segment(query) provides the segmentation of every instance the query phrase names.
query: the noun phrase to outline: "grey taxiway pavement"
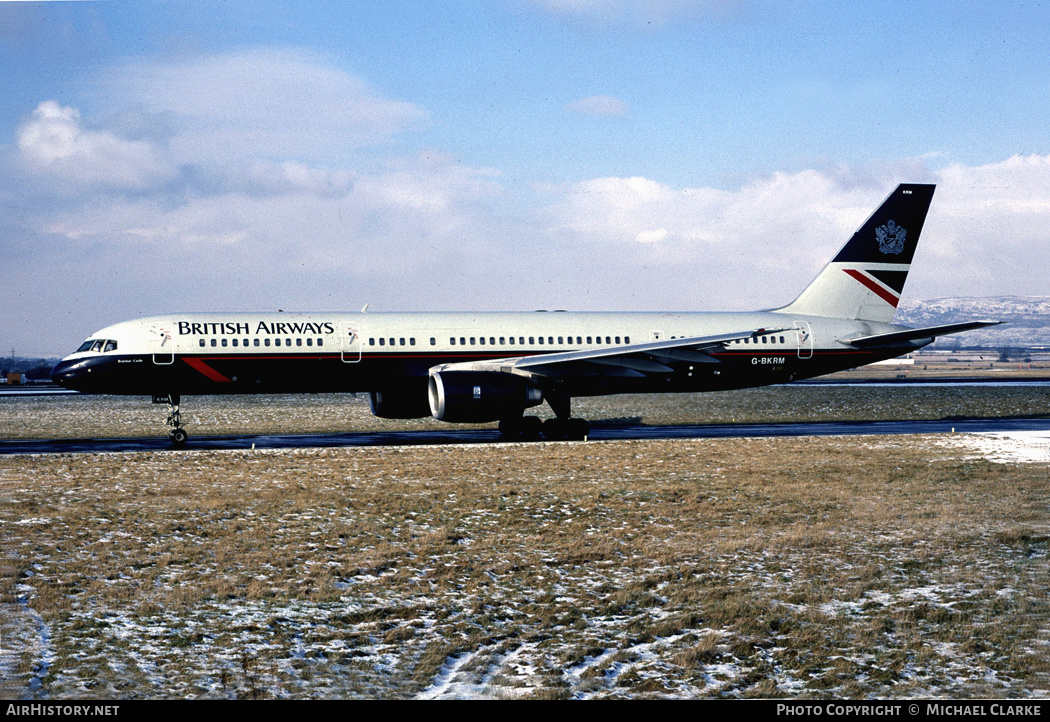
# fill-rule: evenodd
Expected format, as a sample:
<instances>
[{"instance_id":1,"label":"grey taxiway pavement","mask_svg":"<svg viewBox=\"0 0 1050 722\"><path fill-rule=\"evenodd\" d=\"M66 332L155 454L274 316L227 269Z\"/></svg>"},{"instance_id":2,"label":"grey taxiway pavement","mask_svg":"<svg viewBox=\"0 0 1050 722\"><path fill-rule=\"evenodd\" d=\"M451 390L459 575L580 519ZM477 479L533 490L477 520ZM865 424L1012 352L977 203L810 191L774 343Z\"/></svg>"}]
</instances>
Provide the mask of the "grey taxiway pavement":
<instances>
[{"instance_id":1,"label":"grey taxiway pavement","mask_svg":"<svg viewBox=\"0 0 1050 722\"><path fill-rule=\"evenodd\" d=\"M448 430L321 434L254 435L191 437L188 444L176 450L165 437L108 439L0 440L0 454L98 453L103 452L256 449L343 447L492 443L502 441L499 432L494 429L460 429L451 426ZM589 441L660 439L827 436L844 435L929 434L982 432L1031 431L1050 431L1050 418L1011 418L846 422L682 425L652 426L642 424L602 425L600 421L593 423Z\"/></svg>"}]
</instances>

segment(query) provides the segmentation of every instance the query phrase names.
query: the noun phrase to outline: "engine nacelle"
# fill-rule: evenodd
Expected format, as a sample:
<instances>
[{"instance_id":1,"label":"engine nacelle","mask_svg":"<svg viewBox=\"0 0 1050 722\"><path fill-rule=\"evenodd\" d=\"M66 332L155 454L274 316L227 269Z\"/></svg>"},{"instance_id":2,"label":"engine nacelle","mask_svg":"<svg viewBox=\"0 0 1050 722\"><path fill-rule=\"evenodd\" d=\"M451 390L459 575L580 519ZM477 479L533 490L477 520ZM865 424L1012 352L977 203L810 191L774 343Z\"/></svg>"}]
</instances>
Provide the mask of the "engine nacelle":
<instances>
[{"instance_id":1,"label":"engine nacelle","mask_svg":"<svg viewBox=\"0 0 1050 722\"><path fill-rule=\"evenodd\" d=\"M495 421L519 414L525 409L543 403L542 391L523 377L508 373L488 371L453 371L434 372L430 376L428 394L431 414L437 419L448 422L475 423Z\"/></svg>"},{"instance_id":2,"label":"engine nacelle","mask_svg":"<svg viewBox=\"0 0 1050 722\"><path fill-rule=\"evenodd\" d=\"M374 391L369 393L369 404L371 413L375 416L390 419L424 418L430 415L430 409L423 387L411 387L410 392L402 391Z\"/></svg>"}]
</instances>

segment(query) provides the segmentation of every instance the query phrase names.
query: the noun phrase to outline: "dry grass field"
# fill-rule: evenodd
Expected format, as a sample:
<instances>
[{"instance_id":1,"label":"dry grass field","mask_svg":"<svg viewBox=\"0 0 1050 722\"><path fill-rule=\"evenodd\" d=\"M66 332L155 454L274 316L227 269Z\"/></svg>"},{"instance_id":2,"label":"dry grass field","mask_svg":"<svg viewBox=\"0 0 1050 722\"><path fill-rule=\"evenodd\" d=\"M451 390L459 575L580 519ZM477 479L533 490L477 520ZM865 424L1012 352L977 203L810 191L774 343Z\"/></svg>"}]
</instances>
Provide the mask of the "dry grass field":
<instances>
[{"instance_id":1,"label":"dry grass field","mask_svg":"<svg viewBox=\"0 0 1050 722\"><path fill-rule=\"evenodd\" d=\"M1050 695L1050 613L1047 545L1050 537L1050 465L1045 455L1032 462L1005 461L959 437L861 437L506 444L418 447L0 456L0 696L41 698L328 697L650 698L655 697L1029 697ZM639 417L647 423L680 418L707 419L839 413L832 389L770 396L766 390L694 397L593 400L607 417ZM359 400L310 397L266 402L257 399L198 405L198 425L215 430L274 424L371 423ZM943 390L923 407L874 391L852 395L852 414L960 414L963 407L1046 414L1045 390L997 399ZM70 420L88 427L104 399L67 398L31 413L0 408L0 419L53 435ZM97 433L113 436L113 419L134 406L117 399ZM163 409L133 400L150 415Z\"/></svg>"},{"instance_id":2,"label":"dry grass field","mask_svg":"<svg viewBox=\"0 0 1050 722\"><path fill-rule=\"evenodd\" d=\"M996 464L922 437L859 437L823 439L751 439L241 452L205 452L6 457L0 463L4 623L8 691L50 698L278 697L748 697L1024 697L1050 694L1047 540L1050 533L1050 485L1046 463Z\"/></svg>"}]
</instances>

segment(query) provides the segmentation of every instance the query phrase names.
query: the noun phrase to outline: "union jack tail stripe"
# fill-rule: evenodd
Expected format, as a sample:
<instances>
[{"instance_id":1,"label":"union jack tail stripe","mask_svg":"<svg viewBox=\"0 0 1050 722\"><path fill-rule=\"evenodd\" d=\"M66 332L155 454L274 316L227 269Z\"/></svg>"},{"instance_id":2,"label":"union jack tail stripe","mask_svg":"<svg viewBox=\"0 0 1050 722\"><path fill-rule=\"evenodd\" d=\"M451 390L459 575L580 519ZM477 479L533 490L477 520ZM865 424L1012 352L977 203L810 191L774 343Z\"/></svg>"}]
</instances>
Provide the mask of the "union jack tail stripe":
<instances>
[{"instance_id":1,"label":"union jack tail stripe","mask_svg":"<svg viewBox=\"0 0 1050 722\"><path fill-rule=\"evenodd\" d=\"M900 294L883 281L876 277L876 274L883 275L876 271L868 271L847 268L842 270L895 308L899 305ZM901 273L906 275L906 271Z\"/></svg>"}]
</instances>

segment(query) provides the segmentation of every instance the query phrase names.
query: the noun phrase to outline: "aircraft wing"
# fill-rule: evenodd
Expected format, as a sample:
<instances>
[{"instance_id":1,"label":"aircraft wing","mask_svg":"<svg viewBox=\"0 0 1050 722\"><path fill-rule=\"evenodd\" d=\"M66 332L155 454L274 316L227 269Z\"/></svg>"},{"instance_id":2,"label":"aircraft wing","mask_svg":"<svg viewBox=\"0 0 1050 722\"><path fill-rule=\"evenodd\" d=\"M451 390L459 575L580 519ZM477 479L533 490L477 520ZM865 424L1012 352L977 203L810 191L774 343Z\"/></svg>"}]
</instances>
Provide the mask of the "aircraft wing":
<instances>
[{"instance_id":1,"label":"aircraft wing","mask_svg":"<svg viewBox=\"0 0 1050 722\"><path fill-rule=\"evenodd\" d=\"M858 348L883 347L918 339L931 339L943 335L961 332L978 328L1002 324L1002 321L975 321L914 329L854 338L842 342Z\"/></svg>"},{"instance_id":2,"label":"aircraft wing","mask_svg":"<svg viewBox=\"0 0 1050 722\"><path fill-rule=\"evenodd\" d=\"M600 373L615 376L641 378L646 376L671 374L673 370L670 364L677 362L702 363L721 363L708 352L721 350L732 341L786 331L795 332L794 328L756 329L705 336L679 338L567 352L449 364L437 367L431 371L451 370L499 371L529 376L538 376L561 379L586 374Z\"/></svg>"}]
</instances>

